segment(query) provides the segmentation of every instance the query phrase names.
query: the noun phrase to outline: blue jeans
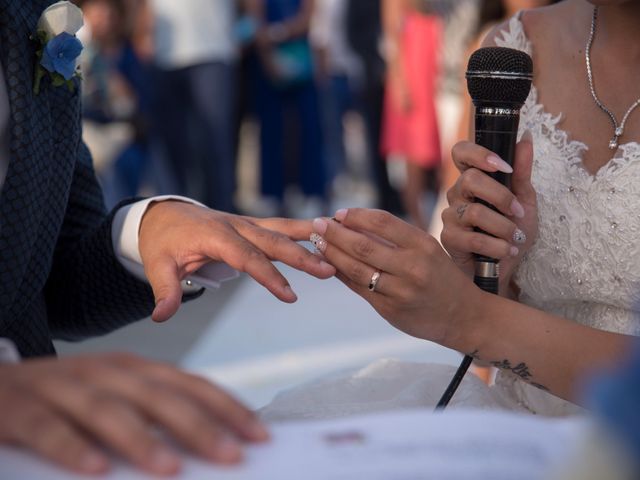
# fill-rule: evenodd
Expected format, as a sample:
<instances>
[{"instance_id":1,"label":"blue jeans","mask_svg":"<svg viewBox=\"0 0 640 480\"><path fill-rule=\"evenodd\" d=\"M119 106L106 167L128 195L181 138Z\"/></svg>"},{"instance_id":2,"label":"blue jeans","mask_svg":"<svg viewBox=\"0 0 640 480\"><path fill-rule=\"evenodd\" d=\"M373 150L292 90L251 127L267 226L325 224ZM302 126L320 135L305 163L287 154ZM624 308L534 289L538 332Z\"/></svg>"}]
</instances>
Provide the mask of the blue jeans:
<instances>
[{"instance_id":1,"label":"blue jeans","mask_svg":"<svg viewBox=\"0 0 640 480\"><path fill-rule=\"evenodd\" d=\"M311 80L301 84L280 89L273 84L259 65L255 77L256 104L258 117L260 121L261 187L263 195L283 199L285 188L288 184L298 184L305 195L325 197L327 184L324 161L320 115L318 101L318 93L315 85Z\"/></svg>"},{"instance_id":2,"label":"blue jeans","mask_svg":"<svg viewBox=\"0 0 640 480\"><path fill-rule=\"evenodd\" d=\"M234 211L233 196L236 187L234 130L235 122L235 66L224 62L212 62L175 70L159 70L156 77L156 106L155 131L164 147L171 173L175 180L178 194L190 196L215 209L226 211Z\"/></svg>"},{"instance_id":3,"label":"blue jeans","mask_svg":"<svg viewBox=\"0 0 640 480\"><path fill-rule=\"evenodd\" d=\"M344 140L344 117L347 112L355 108L355 104L352 89L347 76L335 74L328 77L321 90L323 122L323 130L325 141L325 154L328 180L331 181L346 170L347 162Z\"/></svg>"}]
</instances>

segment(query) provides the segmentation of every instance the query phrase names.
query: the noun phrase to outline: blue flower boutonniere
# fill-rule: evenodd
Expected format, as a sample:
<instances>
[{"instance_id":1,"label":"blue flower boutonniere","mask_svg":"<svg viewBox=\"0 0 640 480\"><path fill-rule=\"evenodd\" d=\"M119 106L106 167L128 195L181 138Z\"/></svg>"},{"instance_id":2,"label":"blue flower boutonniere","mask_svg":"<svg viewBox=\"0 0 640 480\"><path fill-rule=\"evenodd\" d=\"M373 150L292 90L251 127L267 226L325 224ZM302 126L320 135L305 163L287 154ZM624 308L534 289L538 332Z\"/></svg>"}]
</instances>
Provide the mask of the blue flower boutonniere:
<instances>
[{"instance_id":1,"label":"blue flower boutonniere","mask_svg":"<svg viewBox=\"0 0 640 480\"><path fill-rule=\"evenodd\" d=\"M42 79L49 75L52 85L58 87L66 84L72 92L74 88L73 77L80 77L80 73L77 67L78 58L83 48L82 44L76 36L77 31L83 26L83 17L82 12L79 8L68 1L60 1L45 9L38 23L37 32L32 38L39 44L36 53L36 59L34 85L34 93L39 94Z\"/></svg>"}]
</instances>

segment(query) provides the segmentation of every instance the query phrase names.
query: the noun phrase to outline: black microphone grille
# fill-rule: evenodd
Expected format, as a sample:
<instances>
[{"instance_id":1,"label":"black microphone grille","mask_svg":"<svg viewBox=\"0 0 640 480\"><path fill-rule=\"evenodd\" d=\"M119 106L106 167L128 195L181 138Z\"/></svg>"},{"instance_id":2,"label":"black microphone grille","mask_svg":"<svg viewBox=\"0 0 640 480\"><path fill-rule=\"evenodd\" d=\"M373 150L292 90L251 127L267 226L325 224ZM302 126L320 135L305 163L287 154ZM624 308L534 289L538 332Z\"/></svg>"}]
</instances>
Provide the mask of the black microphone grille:
<instances>
[{"instance_id":1,"label":"black microphone grille","mask_svg":"<svg viewBox=\"0 0 640 480\"><path fill-rule=\"evenodd\" d=\"M524 103L530 91L533 75L533 63L531 57L526 53L519 50L502 47L486 47L477 50L470 56L466 76L469 93L475 105L483 105L506 106L519 109Z\"/></svg>"}]
</instances>

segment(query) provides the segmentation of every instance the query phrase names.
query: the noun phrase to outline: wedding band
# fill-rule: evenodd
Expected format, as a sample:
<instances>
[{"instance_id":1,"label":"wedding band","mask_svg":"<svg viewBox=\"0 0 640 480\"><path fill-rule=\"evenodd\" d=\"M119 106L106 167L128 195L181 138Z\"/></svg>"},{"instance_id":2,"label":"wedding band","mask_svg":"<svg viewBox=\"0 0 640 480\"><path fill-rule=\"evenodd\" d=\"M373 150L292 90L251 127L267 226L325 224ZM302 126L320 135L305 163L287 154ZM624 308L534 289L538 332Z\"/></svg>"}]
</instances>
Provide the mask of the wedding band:
<instances>
[{"instance_id":1,"label":"wedding band","mask_svg":"<svg viewBox=\"0 0 640 480\"><path fill-rule=\"evenodd\" d=\"M375 272L374 272L372 276L368 286L368 290L372 292L375 292L378 283L381 276L381 272L377 271Z\"/></svg>"}]
</instances>

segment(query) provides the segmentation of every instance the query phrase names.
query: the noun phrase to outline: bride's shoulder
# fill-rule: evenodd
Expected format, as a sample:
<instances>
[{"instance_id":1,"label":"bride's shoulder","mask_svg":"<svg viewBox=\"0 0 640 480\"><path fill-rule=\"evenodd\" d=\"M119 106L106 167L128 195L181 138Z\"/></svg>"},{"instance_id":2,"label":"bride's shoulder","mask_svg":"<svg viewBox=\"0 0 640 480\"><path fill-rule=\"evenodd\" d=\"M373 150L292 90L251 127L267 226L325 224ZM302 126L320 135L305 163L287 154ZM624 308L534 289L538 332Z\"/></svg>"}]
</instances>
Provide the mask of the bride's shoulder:
<instances>
[{"instance_id":1,"label":"bride's shoulder","mask_svg":"<svg viewBox=\"0 0 640 480\"><path fill-rule=\"evenodd\" d=\"M530 50L535 50L537 54L542 53L562 43L562 37L565 33L570 22L574 2L569 0L563 2L530 10L523 10L514 16L494 26L484 39L483 46L509 46L513 48L524 49L532 53Z\"/></svg>"}]
</instances>

